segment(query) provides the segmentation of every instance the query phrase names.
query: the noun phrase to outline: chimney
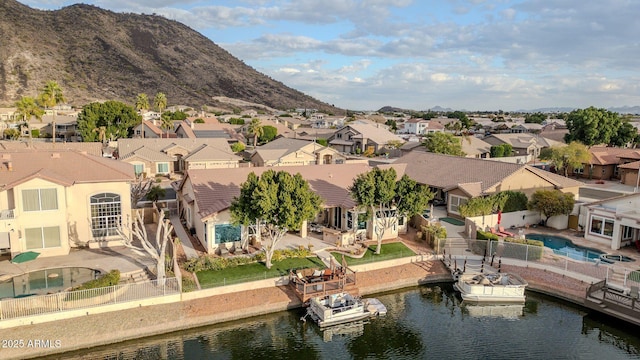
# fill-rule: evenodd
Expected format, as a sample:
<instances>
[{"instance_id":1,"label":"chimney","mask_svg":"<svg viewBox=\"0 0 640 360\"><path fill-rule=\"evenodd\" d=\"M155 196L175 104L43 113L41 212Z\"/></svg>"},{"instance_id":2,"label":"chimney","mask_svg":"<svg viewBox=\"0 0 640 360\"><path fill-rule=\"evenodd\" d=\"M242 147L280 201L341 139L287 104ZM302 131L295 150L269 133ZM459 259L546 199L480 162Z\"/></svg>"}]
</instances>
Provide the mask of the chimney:
<instances>
[{"instance_id":1,"label":"chimney","mask_svg":"<svg viewBox=\"0 0 640 360\"><path fill-rule=\"evenodd\" d=\"M194 129L194 122L192 121L190 121L188 122L192 130Z\"/></svg>"},{"instance_id":2,"label":"chimney","mask_svg":"<svg viewBox=\"0 0 640 360\"><path fill-rule=\"evenodd\" d=\"M9 161L5 164L7 164L7 167L8 171L13 171L13 168L12 163L13 162Z\"/></svg>"}]
</instances>

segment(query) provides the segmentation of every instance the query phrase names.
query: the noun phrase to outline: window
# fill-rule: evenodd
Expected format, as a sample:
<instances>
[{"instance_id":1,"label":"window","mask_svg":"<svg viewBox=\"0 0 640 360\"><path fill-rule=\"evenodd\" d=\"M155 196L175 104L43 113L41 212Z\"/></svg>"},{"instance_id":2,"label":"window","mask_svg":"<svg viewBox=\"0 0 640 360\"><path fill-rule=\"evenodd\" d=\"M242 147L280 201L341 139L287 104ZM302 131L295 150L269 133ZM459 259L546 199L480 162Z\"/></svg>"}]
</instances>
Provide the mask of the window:
<instances>
[{"instance_id":1,"label":"window","mask_svg":"<svg viewBox=\"0 0 640 360\"><path fill-rule=\"evenodd\" d=\"M134 171L136 175L138 175L144 172L144 164L134 164Z\"/></svg>"},{"instance_id":2,"label":"window","mask_svg":"<svg viewBox=\"0 0 640 360\"><path fill-rule=\"evenodd\" d=\"M35 211L58 210L57 191L54 187L53 189L31 189L22 191L23 203L23 211Z\"/></svg>"},{"instance_id":3,"label":"window","mask_svg":"<svg viewBox=\"0 0 640 360\"><path fill-rule=\"evenodd\" d=\"M449 211L452 213L459 214L459 206L466 204L468 200L467 198L454 195L451 195L450 198Z\"/></svg>"},{"instance_id":4,"label":"window","mask_svg":"<svg viewBox=\"0 0 640 360\"><path fill-rule=\"evenodd\" d=\"M592 234L599 235L607 237L612 237L613 233L614 225L614 220L594 215L593 217L592 215L589 231Z\"/></svg>"},{"instance_id":5,"label":"window","mask_svg":"<svg viewBox=\"0 0 640 360\"><path fill-rule=\"evenodd\" d=\"M91 215L92 233L94 237L98 237L113 236L118 234L118 229L121 224L121 199L118 194L108 193L102 193L90 197L91 209Z\"/></svg>"},{"instance_id":6,"label":"window","mask_svg":"<svg viewBox=\"0 0 640 360\"><path fill-rule=\"evenodd\" d=\"M241 226L239 225L235 226L230 224L215 224L215 243L217 244L230 242L241 241Z\"/></svg>"},{"instance_id":7,"label":"window","mask_svg":"<svg viewBox=\"0 0 640 360\"><path fill-rule=\"evenodd\" d=\"M60 233L60 229L58 225L53 227L48 227L26 228L25 231L25 241L26 249L30 250L35 249L52 248L61 246Z\"/></svg>"},{"instance_id":8,"label":"window","mask_svg":"<svg viewBox=\"0 0 640 360\"><path fill-rule=\"evenodd\" d=\"M580 168L576 168L572 171L576 174L584 174L584 167Z\"/></svg>"},{"instance_id":9,"label":"window","mask_svg":"<svg viewBox=\"0 0 640 360\"><path fill-rule=\"evenodd\" d=\"M622 229L622 239L625 240L629 240L633 238L633 232L634 228L633 227L623 226Z\"/></svg>"},{"instance_id":10,"label":"window","mask_svg":"<svg viewBox=\"0 0 640 360\"><path fill-rule=\"evenodd\" d=\"M169 164L167 163L157 163L157 173L162 174L168 174L169 172Z\"/></svg>"}]
</instances>

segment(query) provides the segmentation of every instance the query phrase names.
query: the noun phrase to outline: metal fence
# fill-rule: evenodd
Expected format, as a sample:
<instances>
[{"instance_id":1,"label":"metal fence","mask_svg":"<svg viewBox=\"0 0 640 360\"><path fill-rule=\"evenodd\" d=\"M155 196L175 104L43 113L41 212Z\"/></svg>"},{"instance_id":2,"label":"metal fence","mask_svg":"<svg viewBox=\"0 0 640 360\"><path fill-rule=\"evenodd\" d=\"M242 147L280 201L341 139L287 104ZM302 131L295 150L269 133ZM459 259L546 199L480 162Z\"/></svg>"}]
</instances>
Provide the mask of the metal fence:
<instances>
[{"instance_id":1,"label":"metal fence","mask_svg":"<svg viewBox=\"0 0 640 360\"><path fill-rule=\"evenodd\" d=\"M549 268L555 268L559 272L572 273L601 280L606 280L608 284L619 284L624 287L640 286L640 272L612 264L602 262L599 258L579 256L575 253L564 252L544 247L499 241L479 240L466 240L466 244L456 241L445 241L440 245L439 254L446 256L460 258L468 255L483 256L486 264L496 268L503 258L522 261L527 265ZM462 266L462 262L458 261L458 267Z\"/></svg>"},{"instance_id":2,"label":"metal fence","mask_svg":"<svg viewBox=\"0 0 640 360\"><path fill-rule=\"evenodd\" d=\"M52 313L121 303L180 293L179 283L176 278L167 278L163 282L156 280L146 282L111 286L100 288L63 292L45 295L11 299L3 299L0 303L0 320L4 320Z\"/></svg>"}]
</instances>

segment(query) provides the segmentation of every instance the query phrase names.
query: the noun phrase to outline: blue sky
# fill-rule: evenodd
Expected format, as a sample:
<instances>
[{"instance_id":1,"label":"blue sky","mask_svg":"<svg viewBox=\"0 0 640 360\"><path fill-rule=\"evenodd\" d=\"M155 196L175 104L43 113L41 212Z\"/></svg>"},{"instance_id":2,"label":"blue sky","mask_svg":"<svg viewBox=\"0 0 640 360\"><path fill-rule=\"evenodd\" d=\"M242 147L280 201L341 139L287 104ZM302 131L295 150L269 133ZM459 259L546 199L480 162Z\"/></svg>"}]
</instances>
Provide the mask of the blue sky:
<instances>
[{"instance_id":1,"label":"blue sky","mask_svg":"<svg viewBox=\"0 0 640 360\"><path fill-rule=\"evenodd\" d=\"M161 15L183 23L206 36L218 45L257 70L318 99L347 109L374 110L386 105L421 110L437 106L471 110L514 110L547 107L608 107L640 104L640 0L522 0L518 1L500 0L296 0L280 1L258 0L212 1L186 0L85 0L81 2L114 11ZM24 4L41 9L54 10L78 2L59 0L19 0Z\"/></svg>"}]
</instances>

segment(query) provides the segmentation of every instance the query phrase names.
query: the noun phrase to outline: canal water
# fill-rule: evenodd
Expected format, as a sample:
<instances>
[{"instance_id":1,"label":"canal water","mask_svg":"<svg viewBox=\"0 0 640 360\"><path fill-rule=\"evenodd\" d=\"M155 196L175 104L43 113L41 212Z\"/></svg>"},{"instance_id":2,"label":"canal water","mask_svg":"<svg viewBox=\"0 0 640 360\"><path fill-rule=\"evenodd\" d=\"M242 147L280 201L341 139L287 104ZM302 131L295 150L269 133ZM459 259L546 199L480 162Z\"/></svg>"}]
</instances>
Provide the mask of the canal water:
<instances>
[{"instance_id":1,"label":"canal water","mask_svg":"<svg viewBox=\"0 0 640 360\"><path fill-rule=\"evenodd\" d=\"M301 323L300 318L305 312L301 309L184 331L55 356L50 359L261 359L595 359L602 360L640 358L640 328L602 316L589 314L585 309L528 291L526 303L522 306L480 306L463 303L450 284L439 284L376 295L388 308L387 316L372 319L366 323L355 324L322 332L312 322Z\"/></svg>"}]
</instances>

